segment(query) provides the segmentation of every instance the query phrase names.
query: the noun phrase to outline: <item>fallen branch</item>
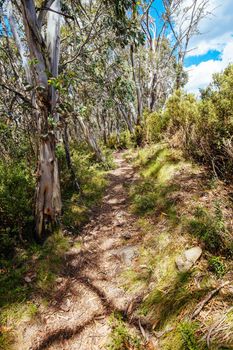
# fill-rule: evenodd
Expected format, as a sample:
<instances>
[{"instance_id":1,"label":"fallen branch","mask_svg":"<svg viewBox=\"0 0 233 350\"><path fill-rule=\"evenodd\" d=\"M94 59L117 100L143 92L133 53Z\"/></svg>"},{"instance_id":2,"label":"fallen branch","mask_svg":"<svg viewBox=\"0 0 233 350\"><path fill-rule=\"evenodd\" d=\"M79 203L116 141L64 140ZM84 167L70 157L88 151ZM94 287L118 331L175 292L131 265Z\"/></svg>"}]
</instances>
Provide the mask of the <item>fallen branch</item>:
<instances>
[{"instance_id":1,"label":"fallen branch","mask_svg":"<svg viewBox=\"0 0 233 350\"><path fill-rule=\"evenodd\" d=\"M199 303L193 313L190 317L190 319L194 319L195 317L199 315L199 314L207 303L211 300L214 295L218 293L221 289L230 283L228 280L227 282L225 282L221 285L212 291L208 293L206 297Z\"/></svg>"}]
</instances>

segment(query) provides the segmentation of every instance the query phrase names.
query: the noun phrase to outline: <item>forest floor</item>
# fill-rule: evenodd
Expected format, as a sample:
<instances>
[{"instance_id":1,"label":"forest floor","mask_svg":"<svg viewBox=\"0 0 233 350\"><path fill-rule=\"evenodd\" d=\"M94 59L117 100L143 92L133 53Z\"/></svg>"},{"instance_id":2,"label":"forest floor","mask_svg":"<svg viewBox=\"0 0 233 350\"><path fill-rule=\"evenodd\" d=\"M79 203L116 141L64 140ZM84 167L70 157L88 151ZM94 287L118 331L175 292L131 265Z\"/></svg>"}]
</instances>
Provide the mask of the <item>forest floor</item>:
<instances>
[{"instance_id":1,"label":"forest floor","mask_svg":"<svg viewBox=\"0 0 233 350\"><path fill-rule=\"evenodd\" d=\"M226 257L225 251L231 251L229 247L223 251L217 247L223 242L219 236L221 231L229 244L232 233L232 205L229 201L230 190L220 181L212 179L205 169L183 159L177 151L168 149L166 145L157 145L137 151L114 153L116 168L108 173L108 185L100 205L94 209L89 222L84 226L80 234L71 240L71 247L64 255L62 268L56 278L54 289L47 303L39 303L38 311L33 319L25 320L18 325L14 350L21 350L107 350L166 350L199 350L206 349L206 341L211 349L233 349L233 315L232 260ZM176 258L186 250L197 246L203 250L202 256L192 269L184 272L179 272L176 265ZM196 342L196 334L201 340L200 344ZM213 265L209 264L209 258L213 258ZM195 317L189 317L197 310Z\"/></svg>"}]
</instances>

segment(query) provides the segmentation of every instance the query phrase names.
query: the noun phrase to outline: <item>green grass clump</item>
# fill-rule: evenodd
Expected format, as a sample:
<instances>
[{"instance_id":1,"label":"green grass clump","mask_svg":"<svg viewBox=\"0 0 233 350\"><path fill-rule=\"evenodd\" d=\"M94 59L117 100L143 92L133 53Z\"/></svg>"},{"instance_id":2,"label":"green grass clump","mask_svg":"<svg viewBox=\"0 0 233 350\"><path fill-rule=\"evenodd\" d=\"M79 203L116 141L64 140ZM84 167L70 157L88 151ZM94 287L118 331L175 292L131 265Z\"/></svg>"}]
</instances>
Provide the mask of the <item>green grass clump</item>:
<instances>
[{"instance_id":1,"label":"green grass clump","mask_svg":"<svg viewBox=\"0 0 233 350\"><path fill-rule=\"evenodd\" d=\"M182 310L191 310L192 306L196 304L208 291L208 288L198 289L192 289L190 285L192 273L190 272L186 272L184 273L178 273L175 278L165 281L168 283L161 288L155 287L157 288L153 289L141 305L141 312L144 316L148 316L151 321L153 322L155 329L163 329L164 326L173 322L174 322Z\"/></svg>"},{"instance_id":2,"label":"green grass clump","mask_svg":"<svg viewBox=\"0 0 233 350\"><path fill-rule=\"evenodd\" d=\"M166 350L206 350L208 349L205 341L199 337L200 324L198 322L194 322L186 320L180 322L176 320L174 329L171 330L167 335L162 338L161 345L162 345L161 349Z\"/></svg>"},{"instance_id":3,"label":"green grass clump","mask_svg":"<svg viewBox=\"0 0 233 350\"><path fill-rule=\"evenodd\" d=\"M15 328L16 330L17 326L22 319L30 319L30 320L34 318L38 311L38 307L30 301L26 303L24 302L17 302L13 304L9 307L7 306L1 309L0 318L0 350L10 350L14 342Z\"/></svg>"},{"instance_id":4,"label":"green grass clump","mask_svg":"<svg viewBox=\"0 0 233 350\"><path fill-rule=\"evenodd\" d=\"M209 262L209 267L212 272L219 278L223 277L226 272L226 268L220 257L214 256L210 258L208 262Z\"/></svg>"},{"instance_id":5,"label":"green grass clump","mask_svg":"<svg viewBox=\"0 0 233 350\"><path fill-rule=\"evenodd\" d=\"M173 200L169 198L169 194L176 192L179 188L177 186L172 184L170 185L158 185L154 183L147 180L134 187L134 188L131 194L133 212L141 216L158 212L162 212L166 213L170 217L176 217L175 204Z\"/></svg>"},{"instance_id":6,"label":"green grass clump","mask_svg":"<svg viewBox=\"0 0 233 350\"><path fill-rule=\"evenodd\" d=\"M144 301L142 305L142 312L145 316L151 311L155 310L157 314L159 320L162 321L171 313L172 314L173 309L179 311L178 304L182 305L183 296L184 298L187 293L187 284L191 275L190 271L186 273L178 273L175 279L169 282L164 289L154 288L150 293ZM156 309L159 304L160 310Z\"/></svg>"},{"instance_id":7,"label":"green grass clump","mask_svg":"<svg viewBox=\"0 0 233 350\"><path fill-rule=\"evenodd\" d=\"M214 214L210 214L207 209L201 207L197 207L195 211L193 219L189 220L188 225L188 232L202 240L205 244L206 249L211 252L215 252L219 251L219 249L223 248L224 243L223 242L223 238L222 236L226 229L224 223L221 213L220 209L216 206Z\"/></svg>"},{"instance_id":8,"label":"green grass clump","mask_svg":"<svg viewBox=\"0 0 233 350\"><path fill-rule=\"evenodd\" d=\"M200 350L195 334L195 332L197 329L197 324L195 323L187 322L183 322L179 325L178 329L181 335L183 344L183 349L186 350Z\"/></svg>"},{"instance_id":9,"label":"green grass clump","mask_svg":"<svg viewBox=\"0 0 233 350\"><path fill-rule=\"evenodd\" d=\"M68 238L64 237L62 233L58 232L48 238L43 246L35 244L28 246L27 249L20 249L11 261L1 260L0 281L0 350L10 350L10 345L14 339L14 335L17 330L17 325L25 318L32 320L38 312L38 307L33 301L35 297L40 300L50 300L55 290L55 279L62 271L64 264L64 254L69 249L70 245ZM26 282L25 276L33 276L30 282Z\"/></svg>"},{"instance_id":10,"label":"green grass clump","mask_svg":"<svg viewBox=\"0 0 233 350\"><path fill-rule=\"evenodd\" d=\"M132 331L129 331L121 316L119 315L114 315L111 317L110 324L111 322L112 331L110 337L111 338L109 343L107 347L108 350L141 350L143 349L141 341L139 337L133 334L132 335Z\"/></svg>"},{"instance_id":11,"label":"green grass clump","mask_svg":"<svg viewBox=\"0 0 233 350\"><path fill-rule=\"evenodd\" d=\"M171 150L164 144L159 144L139 151L135 160L134 161L135 165L140 167L141 173L141 178L135 186L131 188L131 193L132 209L134 213L140 216L156 214L165 214L168 219L173 223L177 223L178 218L177 217L176 205L175 200L171 197L180 190L180 185L171 181L173 179L177 171L185 165L179 153Z\"/></svg>"}]
</instances>

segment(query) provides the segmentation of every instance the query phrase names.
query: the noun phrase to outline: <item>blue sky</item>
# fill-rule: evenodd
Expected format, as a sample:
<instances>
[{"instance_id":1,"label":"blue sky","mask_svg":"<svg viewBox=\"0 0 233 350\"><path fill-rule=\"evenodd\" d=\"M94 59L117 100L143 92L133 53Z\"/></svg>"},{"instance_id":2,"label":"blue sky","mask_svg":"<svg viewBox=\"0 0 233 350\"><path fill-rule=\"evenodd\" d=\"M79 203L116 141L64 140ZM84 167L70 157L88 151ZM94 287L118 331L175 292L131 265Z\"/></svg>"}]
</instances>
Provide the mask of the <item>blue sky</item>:
<instances>
[{"instance_id":1,"label":"blue sky","mask_svg":"<svg viewBox=\"0 0 233 350\"><path fill-rule=\"evenodd\" d=\"M185 62L185 67L189 67L193 65L197 65L201 63L202 62L206 62L210 60L216 60L221 61L221 52L217 50L209 50L208 52L202 55L198 55L190 56L186 57Z\"/></svg>"},{"instance_id":2,"label":"blue sky","mask_svg":"<svg viewBox=\"0 0 233 350\"><path fill-rule=\"evenodd\" d=\"M233 63L233 0L209 0L209 10L211 13L208 17L203 19L199 27L201 34L194 37L192 39L189 46L190 51L185 61L186 69L189 75L189 81L185 89L190 92L198 93L200 88L204 88L211 82L213 73L222 72L227 67L229 63Z\"/></svg>"}]
</instances>

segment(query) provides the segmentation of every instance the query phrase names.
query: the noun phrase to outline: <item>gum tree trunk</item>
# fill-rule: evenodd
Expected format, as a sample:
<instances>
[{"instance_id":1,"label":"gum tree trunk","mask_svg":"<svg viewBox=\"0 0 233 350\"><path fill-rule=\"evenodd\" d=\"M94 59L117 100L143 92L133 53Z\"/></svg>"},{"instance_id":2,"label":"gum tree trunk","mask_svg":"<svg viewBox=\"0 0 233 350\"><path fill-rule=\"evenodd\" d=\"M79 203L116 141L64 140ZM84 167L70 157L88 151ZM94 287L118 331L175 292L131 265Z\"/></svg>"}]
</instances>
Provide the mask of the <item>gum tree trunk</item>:
<instances>
[{"instance_id":1,"label":"gum tree trunk","mask_svg":"<svg viewBox=\"0 0 233 350\"><path fill-rule=\"evenodd\" d=\"M36 192L35 214L36 218L36 229L37 237L40 241L47 236L48 232L52 232L54 224L58 221L58 217L60 216L61 212L61 205L60 186L58 168L58 163L55 154L55 136L49 133L46 137L41 137L40 142L39 156L38 167L38 178Z\"/></svg>"},{"instance_id":2,"label":"gum tree trunk","mask_svg":"<svg viewBox=\"0 0 233 350\"><path fill-rule=\"evenodd\" d=\"M88 144L95 154L98 161L103 162L105 162L106 161L104 156L95 138L95 137L88 127L86 125L81 117L77 115L76 118L79 124L85 138Z\"/></svg>"},{"instance_id":3,"label":"gum tree trunk","mask_svg":"<svg viewBox=\"0 0 233 350\"><path fill-rule=\"evenodd\" d=\"M56 91L48 85L48 78L46 72L50 72L54 78L57 76L58 71L60 40L60 29L59 14L47 16L47 30L51 31L46 44L41 33L42 33L42 25L44 24L46 11L40 12L37 17L34 0L21 0L21 4L26 40L30 55L30 59L36 63L30 65L33 85L36 89L35 97L35 101L37 124L37 131L39 144L36 191L35 198L36 239L42 241L52 232L54 225L58 223L61 212L61 198L58 163L55 153L57 132L56 127L49 125L49 116L57 123L59 117L56 113L56 106L57 100ZM46 5L50 7L53 6L53 10L60 9L60 0L47 0Z\"/></svg>"}]
</instances>

